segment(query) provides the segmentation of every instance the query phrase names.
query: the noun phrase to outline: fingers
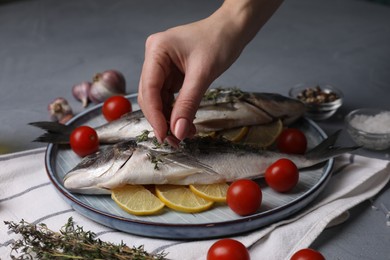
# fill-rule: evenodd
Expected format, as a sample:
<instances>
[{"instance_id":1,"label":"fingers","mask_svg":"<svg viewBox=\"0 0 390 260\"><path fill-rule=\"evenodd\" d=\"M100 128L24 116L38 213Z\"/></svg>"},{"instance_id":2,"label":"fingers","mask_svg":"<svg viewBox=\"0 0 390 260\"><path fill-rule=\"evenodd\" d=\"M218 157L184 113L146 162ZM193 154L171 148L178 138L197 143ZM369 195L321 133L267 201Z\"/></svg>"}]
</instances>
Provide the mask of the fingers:
<instances>
[{"instance_id":1,"label":"fingers","mask_svg":"<svg viewBox=\"0 0 390 260\"><path fill-rule=\"evenodd\" d=\"M188 137L192 137L197 132L193 122L195 115L204 93L209 85L210 72L208 64L200 64L207 60L204 55L190 55L186 53L189 48L182 45L178 44L172 49L170 34L164 33L160 33L149 37L146 44L145 59L142 70L139 87L138 100L140 106L152 127L159 142L167 141L173 146L177 146L180 141ZM174 97L174 93L179 90L180 91L173 108L171 107ZM168 120L170 123L170 127L172 135L167 137L168 127Z\"/></svg>"},{"instance_id":2,"label":"fingers","mask_svg":"<svg viewBox=\"0 0 390 260\"><path fill-rule=\"evenodd\" d=\"M177 139L182 140L188 137L192 137L196 133L196 129L193 123L194 118L202 98L205 92L209 85L204 77L195 72L195 73L189 70L186 74L183 84L183 86L176 100L172 111L170 123L170 127L172 132Z\"/></svg>"},{"instance_id":3,"label":"fingers","mask_svg":"<svg viewBox=\"0 0 390 260\"><path fill-rule=\"evenodd\" d=\"M145 116L148 120L154 130L156 137L160 143L165 139L168 129L167 120L163 112L165 110L164 105L169 99L173 99L167 94L162 98L162 91L166 77L167 60L166 62L163 55L157 55L147 48L145 56L145 61L143 65L139 86L138 95L138 102Z\"/></svg>"}]
</instances>

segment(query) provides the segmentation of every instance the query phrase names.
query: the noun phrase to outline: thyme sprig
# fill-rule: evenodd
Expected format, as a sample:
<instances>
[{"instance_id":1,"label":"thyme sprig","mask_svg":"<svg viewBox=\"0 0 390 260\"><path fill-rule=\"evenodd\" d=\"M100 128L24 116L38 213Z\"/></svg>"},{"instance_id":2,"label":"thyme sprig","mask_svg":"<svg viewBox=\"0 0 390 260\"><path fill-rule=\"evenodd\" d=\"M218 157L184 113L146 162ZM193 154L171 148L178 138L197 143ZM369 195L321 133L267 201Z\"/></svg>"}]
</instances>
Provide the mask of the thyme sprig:
<instances>
[{"instance_id":1,"label":"thyme sprig","mask_svg":"<svg viewBox=\"0 0 390 260\"><path fill-rule=\"evenodd\" d=\"M92 259L145 260L161 260L165 259L166 253L162 253L153 255L145 251L143 246L130 248L123 242L117 245L109 242L105 242L96 238L96 234L90 231L84 231L82 227L75 224L71 216L58 233L51 230L44 224L31 224L23 220L18 223L7 221L3 221L14 234L20 234L23 238L12 243L11 258L14 259ZM12 255L15 251L19 256Z\"/></svg>"},{"instance_id":2,"label":"thyme sprig","mask_svg":"<svg viewBox=\"0 0 390 260\"><path fill-rule=\"evenodd\" d=\"M150 131L146 130L144 130L140 135L136 136L136 141L137 143L146 141L148 140Z\"/></svg>"},{"instance_id":3,"label":"thyme sprig","mask_svg":"<svg viewBox=\"0 0 390 260\"><path fill-rule=\"evenodd\" d=\"M136 136L136 142L139 143L149 141L153 144L153 148L151 149L161 149L165 147L169 147L169 144L167 143L159 143L156 137L149 138L149 135L150 131L146 130L144 130L140 135ZM162 155L155 155L154 153L150 152L151 153L147 153L147 155L152 164L154 164L154 168L155 170L159 170L159 166L158 164L162 162L162 159L160 157L164 156Z\"/></svg>"},{"instance_id":4,"label":"thyme sprig","mask_svg":"<svg viewBox=\"0 0 390 260\"><path fill-rule=\"evenodd\" d=\"M244 92L240 90L241 89L235 87L229 88L218 87L216 88L207 90L203 97L203 100L207 100L217 102L218 98L223 97L224 97L226 103L227 102L232 102L235 100L240 99L244 96Z\"/></svg>"},{"instance_id":5,"label":"thyme sprig","mask_svg":"<svg viewBox=\"0 0 390 260\"><path fill-rule=\"evenodd\" d=\"M158 170L160 169L158 164L163 162L161 158L159 157L161 156L155 155L152 153L147 153L147 155L152 164L154 164L154 170Z\"/></svg>"}]
</instances>

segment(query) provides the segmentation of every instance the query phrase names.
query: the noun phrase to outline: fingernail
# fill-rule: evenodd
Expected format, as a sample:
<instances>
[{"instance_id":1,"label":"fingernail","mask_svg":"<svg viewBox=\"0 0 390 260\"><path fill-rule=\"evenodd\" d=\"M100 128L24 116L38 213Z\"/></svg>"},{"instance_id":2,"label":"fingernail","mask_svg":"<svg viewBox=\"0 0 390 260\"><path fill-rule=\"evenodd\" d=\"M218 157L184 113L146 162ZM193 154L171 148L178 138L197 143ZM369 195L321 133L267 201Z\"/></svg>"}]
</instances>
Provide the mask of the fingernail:
<instances>
[{"instance_id":1,"label":"fingernail","mask_svg":"<svg viewBox=\"0 0 390 260\"><path fill-rule=\"evenodd\" d=\"M183 118L181 118L177 120L175 125L174 132L173 132L176 138L180 139L178 140L182 140L184 139L188 136L189 128L190 125L187 119Z\"/></svg>"}]
</instances>

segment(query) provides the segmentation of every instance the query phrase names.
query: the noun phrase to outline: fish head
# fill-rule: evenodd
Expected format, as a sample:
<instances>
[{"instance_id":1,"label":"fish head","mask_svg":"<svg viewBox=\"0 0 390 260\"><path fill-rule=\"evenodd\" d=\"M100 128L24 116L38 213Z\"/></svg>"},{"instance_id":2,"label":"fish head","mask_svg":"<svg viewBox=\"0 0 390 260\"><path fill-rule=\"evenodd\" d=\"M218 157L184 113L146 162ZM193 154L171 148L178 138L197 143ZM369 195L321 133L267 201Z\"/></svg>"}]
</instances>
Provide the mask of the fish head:
<instances>
[{"instance_id":1,"label":"fish head","mask_svg":"<svg viewBox=\"0 0 390 260\"><path fill-rule=\"evenodd\" d=\"M154 136L153 129L144 116L141 110L136 110L138 111L131 112L124 115L118 119L107 123L103 125L96 128L96 131L99 137L100 142L105 143L116 143L126 141L136 137L144 131L150 131L150 136Z\"/></svg>"},{"instance_id":2,"label":"fish head","mask_svg":"<svg viewBox=\"0 0 390 260\"><path fill-rule=\"evenodd\" d=\"M97 194L107 194L111 192L100 185L106 182L115 175L115 174L131 157L137 145L134 140L126 142L122 142L114 145L104 146L97 152L83 158L81 162L64 176L64 184L65 188L72 192L78 193Z\"/></svg>"}]
</instances>

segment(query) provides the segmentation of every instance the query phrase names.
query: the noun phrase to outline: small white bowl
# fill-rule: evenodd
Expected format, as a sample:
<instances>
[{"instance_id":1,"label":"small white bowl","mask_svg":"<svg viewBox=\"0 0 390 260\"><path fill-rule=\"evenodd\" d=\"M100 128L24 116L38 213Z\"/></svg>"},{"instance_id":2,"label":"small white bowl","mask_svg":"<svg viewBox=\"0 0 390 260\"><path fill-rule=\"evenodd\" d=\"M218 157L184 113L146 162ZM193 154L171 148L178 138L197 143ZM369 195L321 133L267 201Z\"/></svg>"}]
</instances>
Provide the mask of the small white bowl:
<instances>
[{"instance_id":1,"label":"small white bowl","mask_svg":"<svg viewBox=\"0 0 390 260\"><path fill-rule=\"evenodd\" d=\"M384 150L390 148L390 121L385 121L381 120L385 117L385 118L390 117L390 111L383 110L379 109L374 109L365 108L361 109L358 109L351 112L345 117L347 131L355 143L364 147L365 148L373 150ZM372 127L380 123L384 129L381 129ZM386 124L383 122L389 122L389 126L383 124ZM367 131L367 127L373 128Z\"/></svg>"},{"instance_id":2,"label":"small white bowl","mask_svg":"<svg viewBox=\"0 0 390 260\"><path fill-rule=\"evenodd\" d=\"M305 116L314 120L318 121L327 119L334 115L339 107L341 107L343 100L343 93L338 89L332 86L328 85L314 85L310 86L304 85L298 85L298 86L291 88L289 92L289 96L296 99L300 100L304 103L306 107L306 111ZM303 99L301 95L305 92L309 90L313 90L318 87L319 87L324 94L328 95L331 93L335 94L338 97L332 101L321 102L321 103L316 100Z\"/></svg>"}]
</instances>

